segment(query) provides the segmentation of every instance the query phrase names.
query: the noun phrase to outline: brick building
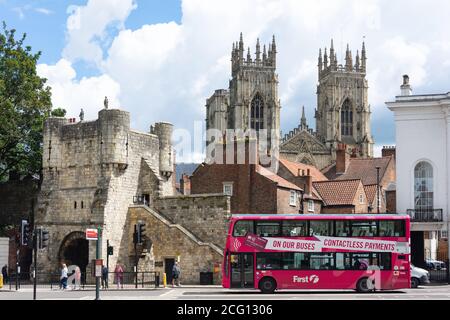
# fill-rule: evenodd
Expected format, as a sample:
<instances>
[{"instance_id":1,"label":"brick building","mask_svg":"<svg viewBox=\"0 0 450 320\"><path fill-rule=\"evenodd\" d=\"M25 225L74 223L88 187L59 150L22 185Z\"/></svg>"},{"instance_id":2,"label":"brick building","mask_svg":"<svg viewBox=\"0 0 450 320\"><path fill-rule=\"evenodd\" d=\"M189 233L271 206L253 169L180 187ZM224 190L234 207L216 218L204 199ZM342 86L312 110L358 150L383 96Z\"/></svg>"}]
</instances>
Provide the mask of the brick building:
<instances>
[{"instance_id":1,"label":"brick building","mask_svg":"<svg viewBox=\"0 0 450 320\"><path fill-rule=\"evenodd\" d=\"M377 204L376 206L377 196L376 187L379 183L380 191L380 212L394 212L396 208L392 206L392 201L389 201L390 206L386 207L386 192L389 188L391 192L396 180L395 153L395 148L387 147L383 149L381 158L355 158L354 155L347 152L347 145L341 144L338 146L336 163L322 170L323 174L330 180L353 180L357 179L361 181L366 190L369 201L372 207L369 211L373 212L377 212ZM395 197L395 193L390 192L390 197ZM377 166L379 169L377 178Z\"/></svg>"},{"instance_id":2,"label":"brick building","mask_svg":"<svg viewBox=\"0 0 450 320\"><path fill-rule=\"evenodd\" d=\"M359 178L354 180L340 180L330 181L314 182L313 185L323 201L323 205L320 213L329 214L348 214L367 213L369 203L364 186Z\"/></svg>"},{"instance_id":3,"label":"brick building","mask_svg":"<svg viewBox=\"0 0 450 320\"><path fill-rule=\"evenodd\" d=\"M301 207L302 213L313 214L320 214L322 211L323 201L319 194L313 185L313 182L328 181L328 179L314 166L294 162L284 159L280 159L279 164L278 175L301 188L304 190Z\"/></svg>"},{"instance_id":4,"label":"brick building","mask_svg":"<svg viewBox=\"0 0 450 320\"><path fill-rule=\"evenodd\" d=\"M196 169L190 179L191 183L191 194L194 195L216 193L221 193L231 196L231 212L234 214L250 214L254 213L275 214L281 213L288 214L293 214L300 213L300 201L303 190L299 187L260 165L256 151L250 152L250 148L256 148L256 141L250 141L243 142L234 141L234 151L236 154L240 143L245 143L245 152L247 156L244 164L237 164L237 155L232 164L219 164L217 161L209 164L204 163ZM250 161L250 154L256 155L254 161ZM225 144L217 146L226 148Z\"/></svg>"}]
</instances>

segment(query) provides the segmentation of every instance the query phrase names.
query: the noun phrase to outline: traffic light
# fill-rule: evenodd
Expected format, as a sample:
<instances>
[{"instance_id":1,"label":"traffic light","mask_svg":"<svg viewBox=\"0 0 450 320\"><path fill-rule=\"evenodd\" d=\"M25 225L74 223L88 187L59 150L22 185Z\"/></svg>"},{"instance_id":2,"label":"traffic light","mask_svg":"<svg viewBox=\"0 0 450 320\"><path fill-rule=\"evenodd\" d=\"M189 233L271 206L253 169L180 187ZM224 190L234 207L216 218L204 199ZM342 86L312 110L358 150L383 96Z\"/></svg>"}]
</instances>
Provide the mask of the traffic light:
<instances>
[{"instance_id":1,"label":"traffic light","mask_svg":"<svg viewBox=\"0 0 450 320\"><path fill-rule=\"evenodd\" d=\"M21 225L21 239L20 244L23 246L28 246L30 238L30 234L31 228L30 223L26 220L22 220Z\"/></svg>"},{"instance_id":2,"label":"traffic light","mask_svg":"<svg viewBox=\"0 0 450 320\"><path fill-rule=\"evenodd\" d=\"M113 246L108 246L107 249L107 254L109 255L113 255Z\"/></svg>"},{"instance_id":3,"label":"traffic light","mask_svg":"<svg viewBox=\"0 0 450 320\"><path fill-rule=\"evenodd\" d=\"M144 238L145 238L145 224L141 223L138 223L137 232L137 243L141 244L142 243Z\"/></svg>"},{"instance_id":4,"label":"traffic light","mask_svg":"<svg viewBox=\"0 0 450 320\"><path fill-rule=\"evenodd\" d=\"M40 228L39 231L39 249L43 249L47 247L48 247L49 237L49 232L46 230L42 228Z\"/></svg>"}]
</instances>

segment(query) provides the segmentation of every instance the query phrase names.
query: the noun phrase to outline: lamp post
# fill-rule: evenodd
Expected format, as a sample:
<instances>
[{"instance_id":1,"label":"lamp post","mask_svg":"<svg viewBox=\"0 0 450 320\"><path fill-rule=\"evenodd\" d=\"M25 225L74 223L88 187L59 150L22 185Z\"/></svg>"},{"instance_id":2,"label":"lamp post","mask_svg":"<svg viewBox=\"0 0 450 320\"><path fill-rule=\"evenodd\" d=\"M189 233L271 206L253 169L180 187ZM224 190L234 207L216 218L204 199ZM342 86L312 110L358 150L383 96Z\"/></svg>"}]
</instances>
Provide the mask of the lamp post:
<instances>
[{"instance_id":1,"label":"lamp post","mask_svg":"<svg viewBox=\"0 0 450 320\"><path fill-rule=\"evenodd\" d=\"M376 167L377 173L377 214L380 214L380 188L379 173L380 167L378 166Z\"/></svg>"}]
</instances>

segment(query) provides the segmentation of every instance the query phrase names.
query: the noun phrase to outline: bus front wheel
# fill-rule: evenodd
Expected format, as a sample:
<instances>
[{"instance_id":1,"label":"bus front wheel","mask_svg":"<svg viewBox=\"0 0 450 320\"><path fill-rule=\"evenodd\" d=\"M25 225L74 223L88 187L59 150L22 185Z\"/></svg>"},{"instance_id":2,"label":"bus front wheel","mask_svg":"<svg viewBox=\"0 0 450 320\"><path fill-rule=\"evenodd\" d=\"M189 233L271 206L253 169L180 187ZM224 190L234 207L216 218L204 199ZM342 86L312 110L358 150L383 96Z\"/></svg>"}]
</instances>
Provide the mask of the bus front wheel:
<instances>
[{"instance_id":1,"label":"bus front wheel","mask_svg":"<svg viewBox=\"0 0 450 320\"><path fill-rule=\"evenodd\" d=\"M363 278L359 280L356 287L357 292L362 293L368 293L372 291L373 290L369 288L368 281L372 281L367 278Z\"/></svg>"},{"instance_id":2,"label":"bus front wheel","mask_svg":"<svg viewBox=\"0 0 450 320\"><path fill-rule=\"evenodd\" d=\"M259 288L263 294L273 294L276 289L276 283L274 279L269 277L265 278L263 278L259 283Z\"/></svg>"}]
</instances>

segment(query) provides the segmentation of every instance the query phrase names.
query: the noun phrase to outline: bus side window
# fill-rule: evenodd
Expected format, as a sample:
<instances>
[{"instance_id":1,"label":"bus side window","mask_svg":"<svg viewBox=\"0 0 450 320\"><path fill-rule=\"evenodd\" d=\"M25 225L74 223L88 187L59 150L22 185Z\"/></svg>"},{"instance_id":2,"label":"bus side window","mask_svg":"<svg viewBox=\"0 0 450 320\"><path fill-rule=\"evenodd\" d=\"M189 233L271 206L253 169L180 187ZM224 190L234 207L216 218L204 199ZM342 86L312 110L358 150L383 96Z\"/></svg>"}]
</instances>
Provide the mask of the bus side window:
<instances>
[{"instance_id":1,"label":"bus side window","mask_svg":"<svg viewBox=\"0 0 450 320\"><path fill-rule=\"evenodd\" d=\"M256 233L258 236L267 237L273 237L280 236L281 234L281 226L280 228L281 222L279 221L256 221Z\"/></svg>"},{"instance_id":2,"label":"bus side window","mask_svg":"<svg viewBox=\"0 0 450 320\"><path fill-rule=\"evenodd\" d=\"M240 220L242 221L237 221L235 225L234 224L233 236L236 237L242 237L246 235L248 233L254 233L253 221L249 220Z\"/></svg>"}]
</instances>

